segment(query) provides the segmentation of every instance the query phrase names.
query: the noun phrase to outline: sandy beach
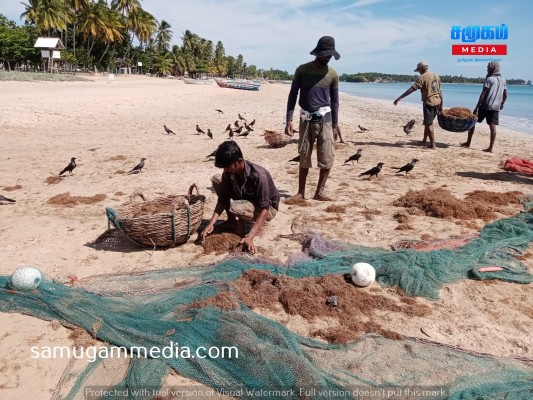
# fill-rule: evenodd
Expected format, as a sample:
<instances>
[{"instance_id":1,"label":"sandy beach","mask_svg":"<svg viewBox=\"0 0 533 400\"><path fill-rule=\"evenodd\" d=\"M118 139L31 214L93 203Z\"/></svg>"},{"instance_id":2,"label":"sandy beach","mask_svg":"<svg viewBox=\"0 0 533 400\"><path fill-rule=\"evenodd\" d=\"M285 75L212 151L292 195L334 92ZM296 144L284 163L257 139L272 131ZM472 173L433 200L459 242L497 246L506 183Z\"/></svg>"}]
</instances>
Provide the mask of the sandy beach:
<instances>
[{"instance_id":1,"label":"sandy beach","mask_svg":"<svg viewBox=\"0 0 533 400\"><path fill-rule=\"evenodd\" d=\"M51 279L73 285L92 276L214 264L228 256L228 252L208 253L191 238L186 244L170 249L135 248L128 251L106 250L93 244L108 227L105 207L117 207L129 200L131 193L142 192L151 198L173 194L184 194L193 182L206 197L204 220L209 219L217 201L209 178L220 171L206 158L227 136L223 130L240 115L257 122L248 138L236 138L246 158L268 169L283 197L278 214L255 244L260 247L259 256L285 263L289 255L301 251L301 243L279 236L314 231L329 239L387 249L400 240L433 240L476 234L488 222L514 215L524 207L516 202L486 205L491 211L482 217L437 218L392 204L410 191L443 190L462 201L472 191L533 193L533 177L504 171L500 164L513 157L532 159L533 136L499 127L494 153L483 153L489 141L487 124L478 124L471 148L460 147L467 134L443 131L435 122L436 151L418 146L423 130L421 109L341 94L340 125L346 144L336 144L336 159L326 189L336 200L332 203L308 200L303 204L285 204L285 198L297 192L298 165L287 161L298 155L295 142L276 149L267 146L262 135L265 130L283 131L289 84L263 84L259 92L225 89L212 85L186 85L182 80L119 75L112 81L105 75L88 77L89 82L0 82L0 117L2 173L0 180L0 194L17 200L14 204L0 205L1 275L9 275L19 266L31 264ZM444 286L437 301L416 299L431 310L425 315L412 317L400 312L384 314L380 325L401 335L426 339L496 356L533 358L533 305L532 286L496 281L465 280ZM23 315L2 313L0 328L0 399L50 398L69 360L31 359L30 346L71 346L70 330L58 324ZM282 322L293 331L305 335L328 323L264 309L256 311ZM50 199L66 193L84 197L100 196L85 204L50 203ZM368 180L358 175L382 161L385 165L379 177ZM74 175L53 180L73 157L78 158ZM395 174L391 167L400 167L415 158L420 161L410 174ZM307 195L311 198L319 175L316 166L309 173ZM359 163L342 165L358 148L364 149ZM126 175L143 157L147 159L142 173ZM375 283L370 287L394 298L395 291ZM214 140L196 134L197 123L203 130L212 129ZM521 259L533 271L533 248ZM411 119L417 120L411 135L406 135L402 128ZM167 135L162 125L167 125L177 135ZM358 125L369 129L359 133Z\"/></svg>"}]
</instances>

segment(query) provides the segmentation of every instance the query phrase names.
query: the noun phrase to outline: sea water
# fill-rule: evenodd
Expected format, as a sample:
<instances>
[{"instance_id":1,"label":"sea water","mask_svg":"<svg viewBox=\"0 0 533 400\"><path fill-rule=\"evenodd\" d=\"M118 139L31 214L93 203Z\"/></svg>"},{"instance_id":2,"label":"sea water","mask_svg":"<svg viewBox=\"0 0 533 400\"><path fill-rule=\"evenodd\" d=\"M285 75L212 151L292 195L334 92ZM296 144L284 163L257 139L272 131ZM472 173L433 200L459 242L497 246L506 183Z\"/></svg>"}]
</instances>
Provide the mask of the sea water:
<instances>
[{"instance_id":1,"label":"sea water","mask_svg":"<svg viewBox=\"0 0 533 400\"><path fill-rule=\"evenodd\" d=\"M500 126L511 130L533 134L533 85L507 85L508 97L503 109L500 113ZM410 87L412 83L405 82L383 83L362 83L340 82L340 91L351 95L388 101L392 102ZM442 90L444 101L444 108L455 107L467 107L473 110L477 103L482 90L482 84L442 84ZM422 108L419 90L402 99L401 104L413 105Z\"/></svg>"}]
</instances>

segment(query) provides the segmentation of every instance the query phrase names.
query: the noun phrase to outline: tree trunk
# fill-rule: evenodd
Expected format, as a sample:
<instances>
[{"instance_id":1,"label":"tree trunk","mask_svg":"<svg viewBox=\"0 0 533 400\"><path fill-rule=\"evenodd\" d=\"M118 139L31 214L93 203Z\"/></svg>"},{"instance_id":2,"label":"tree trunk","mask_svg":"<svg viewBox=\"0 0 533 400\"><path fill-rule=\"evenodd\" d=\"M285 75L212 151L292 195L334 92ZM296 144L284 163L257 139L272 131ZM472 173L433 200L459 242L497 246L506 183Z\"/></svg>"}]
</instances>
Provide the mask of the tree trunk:
<instances>
[{"instance_id":1,"label":"tree trunk","mask_svg":"<svg viewBox=\"0 0 533 400\"><path fill-rule=\"evenodd\" d=\"M109 48L109 43L107 43L106 47L102 55L97 64L99 66L103 59ZM109 71L109 68L108 69Z\"/></svg>"}]
</instances>

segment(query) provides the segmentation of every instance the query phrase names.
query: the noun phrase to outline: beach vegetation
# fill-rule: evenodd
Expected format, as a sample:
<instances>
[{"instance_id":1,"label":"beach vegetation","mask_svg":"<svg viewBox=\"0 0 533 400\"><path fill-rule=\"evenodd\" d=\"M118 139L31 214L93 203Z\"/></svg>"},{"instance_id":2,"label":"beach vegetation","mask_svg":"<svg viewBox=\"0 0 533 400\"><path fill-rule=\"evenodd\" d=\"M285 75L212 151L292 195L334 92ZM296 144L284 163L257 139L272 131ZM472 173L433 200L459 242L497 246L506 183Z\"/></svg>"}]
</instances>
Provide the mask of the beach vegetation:
<instances>
[{"instance_id":1,"label":"beach vegetation","mask_svg":"<svg viewBox=\"0 0 533 400\"><path fill-rule=\"evenodd\" d=\"M204 38L188 29L182 32L180 45L171 45L174 33L170 24L163 19L159 21L151 14L142 8L139 0L29 0L21 3L23 7L20 17L22 26L0 14L0 69L21 71L40 72L45 69L40 50L32 47L39 36L58 37L65 48L61 50L61 59L53 61L51 72L71 72L135 73L142 74L149 73L153 76L164 76L205 75L286 80L292 77L286 71L274 70L263 70L245 61L242 53L236 56L226 55L224 43Z\"/></svg>"}]
</instances>

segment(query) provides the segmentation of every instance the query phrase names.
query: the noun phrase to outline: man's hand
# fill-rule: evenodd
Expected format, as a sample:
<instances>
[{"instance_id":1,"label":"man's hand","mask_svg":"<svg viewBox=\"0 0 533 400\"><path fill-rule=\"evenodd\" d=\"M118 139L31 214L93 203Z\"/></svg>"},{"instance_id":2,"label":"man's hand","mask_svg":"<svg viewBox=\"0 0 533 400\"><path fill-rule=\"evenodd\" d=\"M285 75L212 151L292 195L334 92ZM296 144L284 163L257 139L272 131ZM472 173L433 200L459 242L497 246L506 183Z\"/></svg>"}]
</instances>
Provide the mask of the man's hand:
<instances>
[{"instance_id":1,"label":"man's hand","mask_svg":"<svg viewBox=\"0 0 533 400\"><path fill-rule=\"evenodd\" d=\"M294 135L294 129L293 131L292 121L287 121L287 123L285 129L285 134L291 137Z\"/></svg>"},{"instance_id":2,"label":"man's hand","mask_svg":"<svg viewBox=\"0 0 533 400\"><path fill-rule=\"evenodd\" d=\"M240 240L238 244L241 245L243 245L244 249L248 251L252 254L255 254L256 250L256 248L254 244L253 243L253 238L248 236L245 236Z\"/></svg>"},{"instance_id":3,"label":"man's hand","mask_svg":"<svg viewBox=\"0 0 533 400\"><path fill-rule=\"evenodd\" d=\"M340 127L337 126L337 127L333 129L334 138L334 142L336 142L338 138L340 139L340 143L345 143L343 139L341 134Z\"/></svg>"},{"instance_id":4,"label":"man's hand","mask_svg":"<svg viewBox=\"0 0 533 400\"><path fill-rule=\"evenodd\" d=\"M401 98L396 98L398 99L394 100L393 104L396 106L398 103L399 101L400 103Z\"/></svg>"},{"instance_id":5,"label":"man's hand","mask_svg":"<svg viewBox=\"0 0 533 400\"><path fill-rule=\"evenodd\" d=\"M504 104L503 102L500 106L500 110L503 110L504 106Z\"/></svg>"},{"instance_id":6,"label":"man's hand","mask_svg":"<svg viewBox=\"0 0 533 400\"><path fill-rule=\"evenodd\" d=\"M203 242L208 234L212 233L214 229L214 225L210 223L204 228L205 229L201 232L202 242Z\"/></svg>"}]
</instances>

